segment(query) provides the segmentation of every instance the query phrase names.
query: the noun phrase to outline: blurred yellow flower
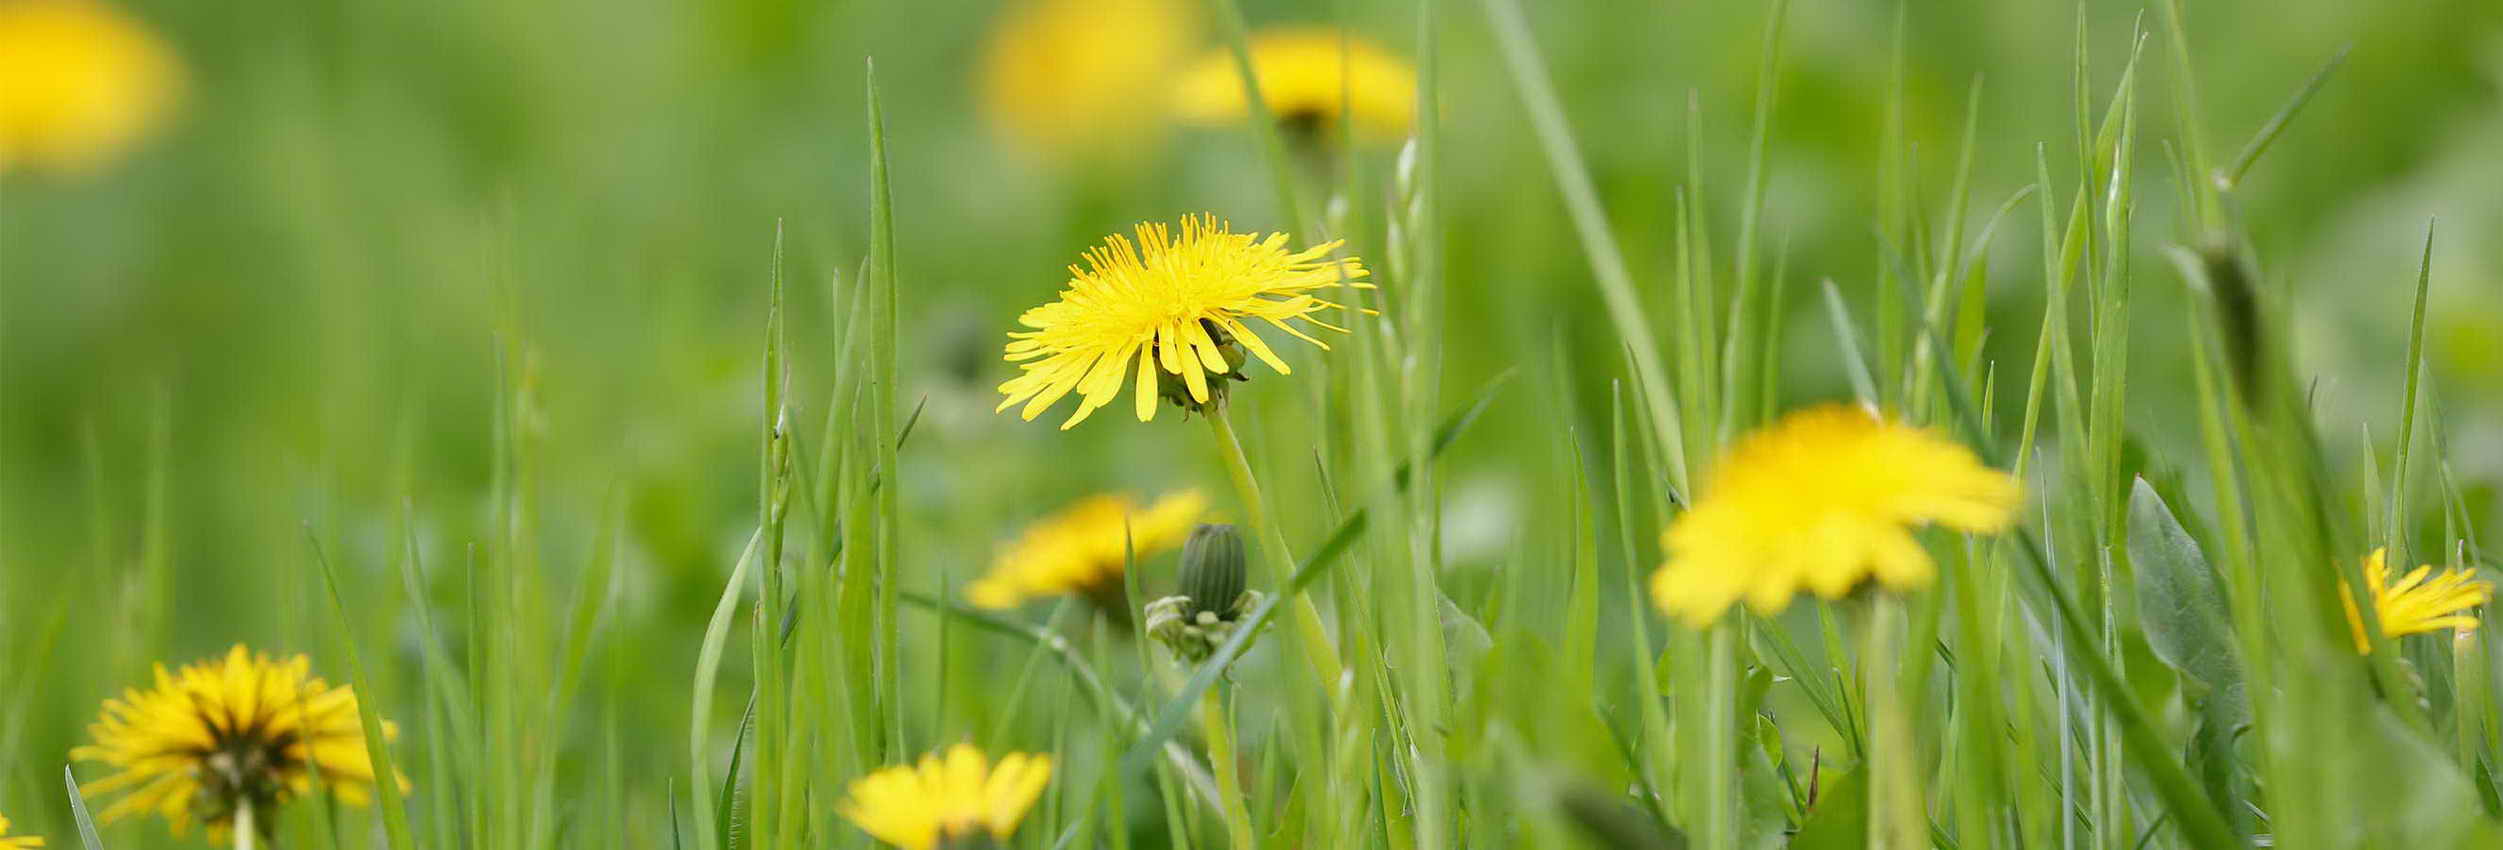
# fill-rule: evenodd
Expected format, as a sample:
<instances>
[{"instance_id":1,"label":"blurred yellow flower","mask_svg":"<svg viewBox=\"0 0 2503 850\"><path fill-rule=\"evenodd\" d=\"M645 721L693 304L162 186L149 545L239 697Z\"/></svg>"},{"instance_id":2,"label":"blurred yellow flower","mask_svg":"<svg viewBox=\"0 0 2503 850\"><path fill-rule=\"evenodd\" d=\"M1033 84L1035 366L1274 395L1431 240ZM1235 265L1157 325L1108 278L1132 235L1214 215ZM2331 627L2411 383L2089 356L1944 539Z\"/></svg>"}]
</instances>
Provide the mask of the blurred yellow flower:
<instances>
[{"instance_id":1,"label":"blurred yellow flower","mask_svg":"<svg viewBox=\"0 0 2503 850\"><path fill-rule=\"evenodd\" d=\"M1195 0L1026 0L1012 3L997 22L982 55L979 86L982 112L995 129L1031 150L1057 157L1115 157L1151 143L1165 119L1160 98L1164 82L1190 51L1198 31Z\"/></svg>"},{"instance_id":2,"label":"blurred yellow flower","mask_svg":"<svg viewBox=\"0 0 2503 850\"><path fill-rule=\"evenodd\" d=\"M1326 349L1327 345L1287 323L1292 319L1344 333L1312 315L1341 305L1313 296L1312 291L1341 286L1366 287L1367 271L1357 259L1326 259L1341 243L1336 241L1290 253L1286 234L1237 234L1211 216L1186 216L1177 231L1155 222L1136 226L1137 246L1117 233L1086 254L1088 268L1068 267L1072 278L1054 302L1026 311L1018 321L1031 330L1010 332L1004 359L1019 364L1022 373L998 386L1005 397L998 411L1023 403L1022 418L1031 420L1074 389L1081 397L1077 412L1060 427L1072 428L1118 395L1136 362L1136 417L1151 422L1160 395L1188 405L1205 405L1224 392L1224 379L1240 380L1246 350L1283 375L1292 371L1243 320L1251 317Z\"/></svg>"},{"instance_id":3,"label":"blurred yellow flower","mask_svg":"<svg viewBox=\"0 0 2503 850\"><path fill-rule=\"evenodd\" d=\"M1049 755L1012 753L991 766L982 752L971 744L957 744L942 758L937 755L924 756L917 767L900 765L879 770L853 782L838 811L872 836L906 850L930 850L945 841L952 847L965 838L978 843L986 832L991 840L1006 842L1048 782L1052 765Z\"/></svg>"},{"instance_id":4,"label":"blurred yellow flower","mask_svg":"<svg viewBox=\"0 0 2503 850\"><path fill-rule=\"evenodd\" d=\"M2365 575L2383 633L2391 638L2452 628L2465 633L2476 629L2479 621L2468 612L2492 599L2492 584L2474 579L2473 572L2453 569L2434 576L2432 565L2420 566L2392 584L2386 560L2386 549L2377 548L2364 559ZM2370 654L2372 650L2354 595L2343 582L2340 588L2356 646L2361 654Z\"/></svg>"},{"instance_id":5,"label":"blurred yellow flower","mask_svg":"<svg viewBox=\"0 0 2503 850\"><path fill-rule=\"evenodd\" d=\"M1086 498L1032 524L1015 540L1001 547L988 573L967 586L967 595L974 605L989 609L1008 609L1040 596L1083 594L1117 616L1127 615L1121 584L1126 562L1133 557L1140 559L1180 546L1207 509L1206 499L1195 490L1167 495L1143 510L1131 496L1105 494Z\"/></svg>"},{"instance_id":6,"label":"blurred yellow flower","mask_svg":"<svg viewBox=\"0 0 2503 850\"><path fill-rule=\"evenodd\" d=\"M1662 537L1669 562L1652 577L1653 600L1661 609L1697 628L1710 624L1742 597L1758 613L1777 613L1802 589L1836 599L1873 580L1893 591L1925 586L1934 578L1935 564L1910 531L1931 522L1962 531L1984 533L2006 528L2022 495L2010 475L1987 467L1967 448L1934 431L1889 421L1859 407L1827 405L1796 412L1738 442L1717 462L1694 507L1677 517Z\"/></svg>"},{"instance_id":7,"label":"blurred yellow flower","mask_svg":"<svg viewBox=\"0 0 2503 850\"><path fill-rule=\"evenodd\" d=\"M93 0L0 0L0 171L27 166L61 172L87 171L104 164L152 128L170 107L179 86L179 71L170 49L137 20Z\"/></svg>"},{"instance_id":8,"label":"blurred yellow flower","mask_svg":"<svg viewBox=\"0 0 2503 850\"><path fill-rule=\"evenodd\" d=\"M45 846L44 838L29 836L9 837L7 834L9 830L10 822L8 818L0 815L0 850L28 850Z\"/></svg>"},{"instance_id":9,"label":"blurred yellow flower","mask_svg":"<svg viewBox=\"0 0 2503 850\"><path fill-rule=\"evenodd\" d=\"M90 796L130 791L99 814L103 823L151 810L165 816L178 836L195 820L204 823L213 840L225 841L245 807L262 830L276 821L276 808L314 788L313 768L318 767L323 784L339 799L358 806L370 801L375 780L354 691L309 676L309 660L301 654L280 662L236 644L223 658L193 663L172 674L159 664L152 690L129 689L120 699L107 699L100 719L88 727L93 743L71 750L74 760L103 762L121 772L81 787ZM396 738L396 726L384 724L386 738Z\"/></svg>"},{"instance_id":10,"label":"blurred yellow flower","mask_svg":"<svg viewBox=\"0 0 2503 850\"><path fill-rule=\"evenodd\" d=\"M1286 126L1330 130L1342 113L1352 116L1353 130L1371 140L1395 140L1407 136L1414 121L1417 97L1416 72L1411 64L1372 42L1327 26L1268 29L1254 35L1249 48L1264 102L1274 117ZM1230 49L1218 49L1203 56L1175 81L1176 110L1185 120L1210 125L1240 123L1249 112L1234 54Z\"/></svg>"}]
</instances>

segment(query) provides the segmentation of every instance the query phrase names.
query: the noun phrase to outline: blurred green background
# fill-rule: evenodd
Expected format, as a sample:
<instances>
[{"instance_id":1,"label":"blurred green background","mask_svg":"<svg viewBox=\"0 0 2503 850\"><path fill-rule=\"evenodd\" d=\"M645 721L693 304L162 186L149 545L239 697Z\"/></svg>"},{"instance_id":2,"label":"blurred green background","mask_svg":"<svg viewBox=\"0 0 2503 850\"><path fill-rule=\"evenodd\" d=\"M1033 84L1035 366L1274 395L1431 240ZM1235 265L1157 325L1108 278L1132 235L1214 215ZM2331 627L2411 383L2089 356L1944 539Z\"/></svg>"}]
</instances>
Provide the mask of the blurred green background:
<instances>
[{"instance_id":1,"label":"blurred green background","mask_svg":"<svg viewBox=\"0 0 2503 850\"><path fill-rule=\"evenodd\" d=\"M388 558L405 517L420 540L437 605L461 598L464 548L490 536L494 407L501 375L529 382L527 491L551 583L569 588L612 498L623 511L622 588L607 633L633 647L618 686L644 739L681 741L695 642L755 516L760 343L777 228L788 256L794 401L813 434L834 355L830 286L851 280L867 248L863 59L874 56L886 108L900 246L905 405L928 399L899 483L913 558L965 576L1018 524L1092 490L1222 487L1194 429L1106 415L1069 434L992 413L1002 337L1019 311L1049 299L1084 246L1134 223L1214 210L1243 228L1282 229L1255 139L1244 131L1176 130L1113 162L1077 166L1025 149L983 120L976 81L996 2L863 3L790 0L204 4L132 0L188 68L184 101L165 129L98 174L0 176L0 660L0 687L37 693L0 739L0 811L64 840L58 765L99 702L156 661L187 661L232 643L319 651L329 633L305 529L333 545L378 670L385 709L407 715L416 638ZM2487 1L2200 0L2185 4L2211 147L2228 155L2340 49L2350 57L2236 196L2271 285L2291 288L2332 440L2388 439L2417 251L2436 216L2429 373L2458 473L2493 529L2503 438L2503 5ZM1450 297L1444 395L1455 402L1507 367L1529 374L1446 461L1454 569L1540 568L1516 548L1518 531L1561 518L1560 481L1553 441L1558 348L1589 418L1616 370L1616 345L1548 172L1475 3L1447 1L1443 59ZM1753 4L1536 3L1530 16L1639 282L1660 286L1674 246L1674 205L1690 152L1704 164L1711 227L1723 242L1735 228L1765 10ZM1866 321L1877 268L1878 150L1895 3L1801 0L1792 7L1772 126L1765 245L1779 249L1790 285L1785 392L1797 403L1848 394L1813 284L1831 277ZM2033 178L2036 144L2073 163L2071 51L2081 10L2062 2L1913 3L1907 19L1909 105L1928 216L1946 209L1968 92L1980 86L1971 211L1981 217ZM2131 422L2151 444L2188 445L2178 286L2149 236L2141 239ZM2027 363L2041 297L2038 218L2030 201L2003 223L1989 255L1993 355ZM1413 56L1414 3L1246 1L1253 24L1336 21ZM2175 233L2167 85L2143 104L2142 233ZM2139 4L2090 0L2082 11L2098 108L2128 56ZM1246 392L1289 432L1302 398L1291 381L1257 380ZM637 748L656 776L677 773L678 746ZM152 554L172 571L166 593L138 586ZM1280 439L1268 464L1311 478ZM1356 254L1379 254L1380 233L1353 233ZM1312 481L1288 478L1286 499L1312 499ZM2176 72L2151 38L2150 73ZM1365 154L1377 184L1393 152Z\"/></svg>"}]
</instances>

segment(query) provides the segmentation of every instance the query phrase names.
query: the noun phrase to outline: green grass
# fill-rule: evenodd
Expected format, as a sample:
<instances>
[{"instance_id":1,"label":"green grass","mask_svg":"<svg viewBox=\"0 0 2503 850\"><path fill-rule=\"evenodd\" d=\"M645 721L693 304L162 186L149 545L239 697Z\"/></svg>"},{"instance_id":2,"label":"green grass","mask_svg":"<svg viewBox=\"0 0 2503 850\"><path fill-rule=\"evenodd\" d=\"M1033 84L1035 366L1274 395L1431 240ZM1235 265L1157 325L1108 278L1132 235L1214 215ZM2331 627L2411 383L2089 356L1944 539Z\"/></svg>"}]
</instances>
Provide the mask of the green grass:
<instances>
[{"instance_id":1,"label":"green grass","mask_svg":"<svg viewBox=\"0 0 2503 850\"><path fill-rule=\"evenodd\" d=\"M1054 756L1054 778L1009 845L1024 848L1954 848L2491 847L2503 842L2503 637L2381 634L2358 655L2339 594L2369 551L2499 576L2489 559L2503 469L2485 448L2503 410L2489 156L2502 141L2489 58L2503 14L2481 3L2359 8L2328 1L1873 5L1814 0L1692 8L1449 0L1198 1L1199 45L1248 67L1251 34L1276 22L1338 21L1417 63L1419 130L1404 146L1279 129L1175 130L1114 162L1064 168L985 126L974 89L991 4L661 3L264 11L267 32L167 3L134 3L193 66L183 118L131 157L85 179L0 174L0 813L55 847L201 847L145 817L94 827L62 768L106 697L234 643L313 656L317 675L356 686L375 763L413 783L360 808L318 793L275 814L280 847L868 848L835 808L853 778L961 742ZM994 412L1001 337L1101 235L1205 209L1250 228L1347 241L1381 288L1350 291L1331 350L1281 343L1294 375L1255 374L1207 424L1104 414L1067 433ZM2003 535L1923 534L1940 576L1923 592L1816 600L1689 629L1650 604L1661 530L1701 497L1727 444L1797 406L1854 398L1950 435L2025 483L2022 523ZM1190 488L1245 528L1264 601L1210 660L1189 665L1071 601L979 611L961 591L1019 526L1088 493ZM1134 552L1122 591L1133 610L1173 590L1175 554Z\"/></svg>"}]
</instances>

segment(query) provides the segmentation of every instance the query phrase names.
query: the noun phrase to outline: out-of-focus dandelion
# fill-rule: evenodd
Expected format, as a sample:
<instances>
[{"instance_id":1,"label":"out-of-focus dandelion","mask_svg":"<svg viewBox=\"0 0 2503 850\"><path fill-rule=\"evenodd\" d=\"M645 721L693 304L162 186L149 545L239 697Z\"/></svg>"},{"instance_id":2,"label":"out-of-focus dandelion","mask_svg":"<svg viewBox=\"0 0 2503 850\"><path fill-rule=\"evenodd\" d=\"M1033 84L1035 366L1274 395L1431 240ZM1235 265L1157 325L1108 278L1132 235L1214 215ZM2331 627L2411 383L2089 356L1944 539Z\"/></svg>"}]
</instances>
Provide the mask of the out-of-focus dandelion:
<instances>
[{"instance_id":1,"label":"out-of-focus dandelion","mask_svg":"<svg viewBox=\"0 0 2503 850\"><path fill-rule=\"evenodd\" d=\"M1057 159L1120 158L1155 142L1167 118L1161 98L1165 82L1188 56L1199 30L1195 4L1186 0L1027 0L1011 4L996 23L983 54L979 73L980 101L984 116L996 130L1026 149Z\"/></svg>"},{"instance_id":2,"label":"out-of-focus dandelion","mask_svg":"<svg viewBox=\"0 0 2503 850\"><path fill-rule=\"evenodd\" d=\"M81 787L88 796L128 792L99 815L104 823L151 810L164 816L178 836L194 821L204 824L213 841L262 837L276 821L276 809L314 789L316 769L331 794L353 805L365 805L373 796L375 777L353 688L333 686L309 675L309 659L301 654L281 661L237 645L224 656L187 665L172 674L159 664L153 689L128 689L121 698L106 700L100 719L88 727L92 743L72 750L73 759L106 763L120 772ZM385 738L396 738L396 726L385 723Z\"/></svg>"},{"instance_id":3,"label":"out-of-focus dandelion","mask_svg":"<svg viewBox=\"0 0 2503 850\"><path fill-rule=\"evenodd\" d=\"M1338 286L1367 287L1367 271L1357 259L1327 259L1341 243L1333 241L1299 252L1289 251L1286 234L1237 234L1212 216L1186 216L1177 229L1151 222L1136 227L1137 245L1117 234L1086 254L1088 268L1068 267L1072 278L1055 301L1026 311L1018 321L1031 330L1010 332L1004 355L1023 371L998 387L1005 397L997 411L1023 404L1022 417L1029 421L1073 391L1081 396L1077 411L1060 428L1072 427L1118 396L1136 366L1136 417L1151 422L1161 396L1191 410L1221 404L1228 380L1248 380L1239 370L1249 355L1285 375L1292 370L1245 321L1256 318L1289 335L1328 347L1288 322L1297 321L1344 333L1313 314L1342 306L1312 294Z\"/></svg>"},{"instance_id":4,"label":"out-of-focus dandelion","mask_svg":"<svg viewBox=\"0 0 2503 850\"><path fill-rule=\"evenodd\" d=\"M1758 613L1776 613L1803 590L1838 599L1872 580L1893 591L1923 587L1934 578L1935 566L1911 531L1930 522L1965 532L1991 533L2006 527L2022 495L2011 476L1986 466L1967 448L1934 431L1889 421L1861 408L1830 404L1797 412L1739 441L1714 467L1693 508L1677 518L1663 536L1669 560L1652 578L1653 601L1662 609L1696 628L1710 624L1741 598Z\"/></svg>"},{"instance_id":5,"label":"out-of-focus dandelion","mask_svg":"<svg viewBox=\"0 0 2503 850\"><path fill-rule=\"evenodd\" d=\"M973 605L989 609L1009 609L1037 597L1071 594L1083 596L1117 619L1126 619L1128 611L1123 588L1124 566L1132 558L1142 559L1180 546L1207 508L1206 500L1197 490L1170 494L1143 508L1131 496L1107 494L1088 497L1028 526L1016 539L1001 547L988 572L968 585L966 592Z\"/></svg>"},{"instance_id":6,"label":"out-of-focus dandelion","mask_svg":"<svg viewBox=\"0 0 2503 850\"><path fill-rule=\"evenodd\" d=\"M904 850L953 850L994 847L1007 840L1048 783L1053 763L1048 755L1012 753L991 764L980 749L968 743L955 745L943 756L927 755L917 764L883 768L853 782L838 811L870 835Z\"/></svg>"},{"instance_id":7,"label":"out-of-focus dandelion","mask_svg":"<svg viewBox=\"0 0 2503 850\"><path fill-rule=\"evenodd\" d=\"M2423 564L2392 583L2385 549L2377 548L2364 559L2365 577L2382 633L2392 638L2450 628L2465 633L2475 630L2479 621L2468 612L2492 599L2492 585L2475 579L2472 572L2450 569L2435 575L2433 566ZM2368 655L2372 650L2355 597L2347 586L2340 586L2354 640L2359 652Z\"/></svg>"},{"instance_id":8,"label":"out-of-focus dandelion","mask_svg":"<svg viewBox=\"0 0 2503 850\"><path fill-rule=\"evenodd\" d=\"M1415 120L1418 81L1412 64L1371 41L1328 27L1291 27L1265 30L1251 37L1250 54L1264 104L1278 122L1307 136L1329 137L1344 116L1359 138L1378 142L1405 138ZM1185 120L1210 126L1243 122L1249 112L1236 58L1231 50L1219 49L1202 56L1174 81L1175 112Z\"/></svg>"},{"instance_id":9,"label":"out-of-focus dandelion","mask_svg":"<svg viewBox=\"0 0 2503 850\"><path fill-rule=\"evenodd\" d=\"M6 816L0 814L0 850L30 850L44 846L44 839L32 836L20 836L12 837L8 835L10 822Z\"/></svg>"},{"instance_id":10,"label":"out-of-focus dandelion","mask_svg":"<svg viewBox=\"0 0 2503 850\"><path fill-rule=\"evenodd\" d=\"M88 172L110 161L159 123L174 101L181 77L172 51L136 19L94 0L0 0L0 171L24 168L64 173Z\"/></svg>"}]
</instances>

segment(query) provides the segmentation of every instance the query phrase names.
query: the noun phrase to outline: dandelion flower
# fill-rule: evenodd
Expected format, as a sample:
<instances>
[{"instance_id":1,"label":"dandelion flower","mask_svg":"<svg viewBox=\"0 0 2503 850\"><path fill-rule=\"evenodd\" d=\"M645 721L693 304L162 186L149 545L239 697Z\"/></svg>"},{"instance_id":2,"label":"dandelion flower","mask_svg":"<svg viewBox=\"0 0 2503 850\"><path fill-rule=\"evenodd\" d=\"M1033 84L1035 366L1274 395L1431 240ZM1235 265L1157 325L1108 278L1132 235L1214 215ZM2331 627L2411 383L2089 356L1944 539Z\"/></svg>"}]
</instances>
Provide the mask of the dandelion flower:
<instances>
[{"instance_id":1,"label":"dandelion flower","mask_svg":"<svg viewBox=\"0 0 2503 850\"><path fill-rule=\"evenodd\" d=\"M983 53L978 86L983 115L1003 136L1037 152L1056 157L1108 157L1133 151L1155 137L1164 120L1160 98L1164 82L1188 55L1198 30L1197 5L1189 0L1032 0L1011 4L999 20Z\"/></svg>"},{"instance_id":2,"label":"dandelion flower","mask_svg":"<svg viewBox=\"0 0 2503 850\"><path fill-rule=\"evenodd\" d=\"M2471 572L2453 569L2435 575L2431 565L2420 566L2392 584L2385 549L2377 548L2364 559L2365 576L2383 634L2393 638L2451 628L2464 634L2477 628L2478 620L2468 612L2492 599L2492 585L2475 579ZM2372 648L2353 594L2342 584L2341 591L2358 652L2369 655Z\"/></svg>"},{"instance_id":3,"label":"dandelion flower","mask_svg":"<svg viewBox=\"0 0 2503 850\"><path fill-rule=\"evenodd\" d=\"M88 171L108 160L153 127L172 102L180 77L171 51L135 19L93 0L0 0L0 171L23 166L62 172Z\"/></svg>"},{"instance_id":4,"label":"dandelion flower","mask_svg":"<svg viewBox=\"0 0 2503 850\"><path fill-rule=\"evenodd\" d=\"M1326 345L1288 322L1297 321L1344 333L1313 314L1342 306L1311 294L1337 286L1368 287L1366 269L1356 259L1326 259L1342 243L1334 241L1299 252L1288 251L1286 234L1238 235L1213 217L1189 216L1174 230L1156 222L1137 226L1137 245L1116 234L1086 254L1087 269L1069 266L1072 277L1055 301L1026 311L1018 322L1031 330L1010 332L1005 360L1018 363L1022 373L998 386L1005 397L996 410L1023 404L1022 417L1029 421L1074 390L1081 397L1076 413L1060 426L1069 429L1115 398L1136 365L1136 415L1151 422L1160 395L1190 409L1209 404L1224 392L1224 379L1246 380L1239 370L1247 352L1283 375L1292 371L1245 320L1258 319L1283 332L1326 349Z\"/></svg>"},{"instance_id":5,"label":"dandelion flower","mask_svg":"<svg viewBox=\"0 0 2503 850\"><path fill-rule=\"evenodd\" d=\"M309 660L301 654L281 661L236 645L224 657L191 664L172 674L159 664L151 690L129 689L121 698L106 700L100 719L88 727L93 743L72 750L73 759L106 763L120 772L81 787L88 796L128 792L99 815L107 823L141 812L162 813L178 836L194 821L204 823L214 841L230 836L239 811L248 806L264 831L281 805L314 789L314 770L336 798L358 806L370 801L375 780L354 691L309 676ZM384 724L385 738L396 737L396 727Z\"/></svg>"},{"instance_id":6,"label":"dandelion flower","mask_svg":"<svg viewBox=\"0 0 2503 850\"><path fill-rule=\"evenodd\" d=\"M1179 547L1206 509L1206 499L1194 490L1168 495L1142 510L1133 498L1125 495L1097 495L1082 500L1027 527L1017 539L1001 547L989 572L969 585L966 593L975 606L990 609L1008 609L1038 597L1066 594L1082 594L1116 617L1126 612L1121 583L1126 562Z\"/></svg>"},{"instance_id":7,"label":"dandelion flower","mask_svg":"<svg viewBox=\"0 0 2503 850\"><path fill-rule=\"evenodd\" d=\"M45 846L43 838L30 836L8 837L10 822L6 816L0 816L0 850L28 850Z\"/></svg>"},{"instance_id":8,"label":"dandelion flower","mask_svg":"<svg viewBox=\"0 0 2503 850\"><path fill-rule=\"evenodd\" d=\"M1417 74L1409 63L1370 41L1327 27L1296 27L1265 30L1251 38L1250 52L1263 100L1274 117L1286 126L1317 131L1334 126L1343 114L1351 116L1353 129L1363 137L1380 140L1406 137L1416 116ZM1175 83L1176 112L1186 121L1212 125L1241 123L1249 113L1236 59L1231 50L1212 51L1182 73Z\"/></svg>"},{"instance_id":9,"label":"dandelion flower","mask_svg":"<svg viewBox=\"0 0 2503 850\"><path fill-rule=\"evenodd\" d=\"M1003 842L1010 837L1049 780L1052 764L1048 755L1011 753L992 766L978 747L959 743L944 755L925 756L917 766L898 765L879 770L851 783L847 799L839 805L839 812L874 837L905 850L931 850L938 847L981 846L985 838Z\"/></svg>"},{"instance_id":10,"label":"dandelion flower","mask_svg":"<svg viewBox=\"0 0 2503 850\"><path fill-rule=\"evenodd\" d=\"M1930 522L1965 532L1991 533L2007 526L2020 499L2019 486L2006 474L1983 465L1969 449L1933 431L1886 420L1861 408L1831 405L1799 411L1741 440L1718 461L1692 509L1679 516L1662 537L1669 562L1652 577L1653 599L1660 608L1698 628L1708 624L1741 598L1758 613L1776 613L1803 589L1836 599L1872 580L1896 591L1924 586L1934 578L1935 566L1911 531Z\"/></svg>"}]
</instances>

